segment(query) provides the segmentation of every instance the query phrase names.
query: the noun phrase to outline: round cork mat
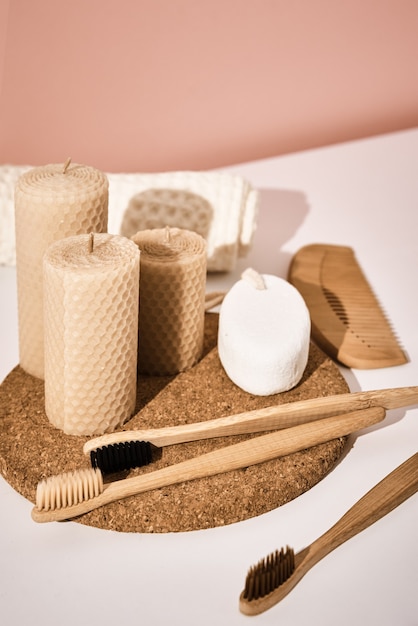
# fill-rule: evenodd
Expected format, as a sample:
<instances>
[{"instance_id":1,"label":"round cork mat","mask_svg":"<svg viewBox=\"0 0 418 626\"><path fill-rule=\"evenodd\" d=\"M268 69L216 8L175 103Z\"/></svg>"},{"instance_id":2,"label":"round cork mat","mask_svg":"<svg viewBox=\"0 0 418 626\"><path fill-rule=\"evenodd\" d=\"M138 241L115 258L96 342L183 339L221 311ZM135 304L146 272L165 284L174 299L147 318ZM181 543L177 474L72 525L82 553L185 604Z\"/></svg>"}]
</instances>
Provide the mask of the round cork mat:
<instances>
[{"instance_id":1,"label":"round cork mat","mask_svg":"<svg viewBox=\"0 0 418 626\"><path fill-rule=\"evenodd\" d=\"M124 532L159 533L189 531L226 525L257 516L282 505L310 489L332 469L343 453L346 439L341 438L294 454L246 468L159 489L112 503L73 520L90 526ZM272 405L349 391L346 383L335 364L315 345L311 344L309 360L303 378L297 386L288 392L266 397L253 396L236 387L226 375L220 363L216 347L218 314L207 313L205 328L205 347L203 357L195 367L176 376L162 377L140 376L138 382L137 411L133 418L125 424L124 429L152 428L205 420ZM37 483L41 478L84 467L89 467L89 458L83 455L82 448L87 438L66 435L49 423L44 411L44 386L42 381L26 373L17 365L0 386L0 472L13 488L34 503ZM250 435L241 435L163 447L161 457L145 467L133 470L132 474L151 471L244 439Z\"/></svg>"}]
</instances>

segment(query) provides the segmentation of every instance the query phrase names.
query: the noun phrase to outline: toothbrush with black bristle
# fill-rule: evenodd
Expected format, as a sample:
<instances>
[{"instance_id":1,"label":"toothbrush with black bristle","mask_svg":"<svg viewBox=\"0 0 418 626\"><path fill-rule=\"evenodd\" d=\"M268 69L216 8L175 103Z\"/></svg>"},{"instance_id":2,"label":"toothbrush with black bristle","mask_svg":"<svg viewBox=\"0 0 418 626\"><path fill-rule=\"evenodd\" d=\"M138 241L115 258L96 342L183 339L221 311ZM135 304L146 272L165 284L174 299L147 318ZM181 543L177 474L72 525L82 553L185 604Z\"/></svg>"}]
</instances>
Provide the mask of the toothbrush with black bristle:
<instances>
[{"instance_id":1,"label":"toothbrush with black bristle","mask_svg":"<svg viewBox=\"0 0 418 626\"><path fill-rule=\"evenodd\" d=\"M369 491L332 527L309 546L295 554L292 548L278 550L268 556L249 569L243 590L239 599L239 610L246 615L257 615L271 608L283 599L312 567L333 550L390 512L418 491L418 453L415 454L394 470Z\"/></svg>"},{"instance_id":2,"label":"toothbrush with black bristle","mask_svg":"<svg viewBox=\"0 0 418 626\"><path fill-rule=\"evenodd\" d=\"M122 431L104 435L91 439L84 444L83 450L86 455L90 455L92 467L98 468L105 474L117 473L146 465L161 456L161 448L164 446L217 437L261 432L286 428L324 418L375 406L381 406L387 409L394 409L418 403L418 386L412 386L342 394L297 401L268 407L196 423L152 429Z\"/></svg>"},{"instance_id":3,"label":"toothbrush with black bristle","mask_svg":"<svg viewBox=\"0 0 418 626\"><path fill-rule=\"evenodd\" d=\"M116 443L96 448L90 451L91 467L100 469L103 474L108 474L117 473L144 466L149 464L156 458L157 452L157 448L148 441L139 441L131 440L131 441Z\"/></svg>"},{"instance_id":4,"label":"toothbrush with black bristle","mask_svg":"<svg viewBox=\"0 0 418 626\"><path fill-rule=\"evenodd\" d=\"M61 521L77 517L109 503L152 490L171 485L247 467L283 456L362 430L383 420L386 412L383 407L373 407L331 417L249 438L238 443L218 448L210 452L162 468L121 479L106 482L100 469L96 468L79 469L69 473L53 476L40 481L37 486L35 506L32 510L32 518L37 522Z\"/></svg>"}]
</instances>

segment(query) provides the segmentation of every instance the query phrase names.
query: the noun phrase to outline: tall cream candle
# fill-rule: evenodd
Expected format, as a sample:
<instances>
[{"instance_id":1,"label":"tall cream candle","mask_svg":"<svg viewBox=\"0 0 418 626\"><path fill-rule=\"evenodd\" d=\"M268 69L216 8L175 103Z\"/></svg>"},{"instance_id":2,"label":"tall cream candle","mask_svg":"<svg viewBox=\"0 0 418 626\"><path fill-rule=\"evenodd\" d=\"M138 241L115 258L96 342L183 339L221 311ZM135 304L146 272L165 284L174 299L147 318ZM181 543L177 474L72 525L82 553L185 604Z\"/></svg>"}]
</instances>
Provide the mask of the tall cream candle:
<instances>
[{"instance_id":1,"label":"tall cream candle","mask_svg":"<svg viewBox=\"0 0 418 626\"><path fill-rule=\"evenodd\" d=\"M141 252L141 280L139 314L139 343L138 366L140 372L155 375L171 375L185 370L193 366L201 356L203 347L207 256L205 240L197 233L182 229L168 228L139 231L132 239L138 246Z\"/></svg>"},{"instance_id":2,"label":"tall cream candle","mask_svg":"<svg viewBox=\"0 0 418 626\"><path fill-rule=\"evenodd\" d=\"M133 413L136 401L138 323L139 277L139 250L132 241L121 236L106 234L71 236L51 244L44 256L45 346L45 408L48 419L56 427L68 434L79 435L96 435L111 431L123 424Z\"/></svg>"},{"instance_id":3,"label":"tall cream candle","mask_svg":"<svg viewBox=\"0 0 418 626\"><path fill-rule=\"evenodd\" d=\"M91 167L71 163L69 159L65 164L53 164L31 169L18 179L15 190L16 260L18 295L19 347L20 364L25 371L42 379L44 375L43 305L42 262L43 256L49 244L65 237L82 233L107 231L108 207L108 181L106 175Z\"/></svg>"}]
</instances>

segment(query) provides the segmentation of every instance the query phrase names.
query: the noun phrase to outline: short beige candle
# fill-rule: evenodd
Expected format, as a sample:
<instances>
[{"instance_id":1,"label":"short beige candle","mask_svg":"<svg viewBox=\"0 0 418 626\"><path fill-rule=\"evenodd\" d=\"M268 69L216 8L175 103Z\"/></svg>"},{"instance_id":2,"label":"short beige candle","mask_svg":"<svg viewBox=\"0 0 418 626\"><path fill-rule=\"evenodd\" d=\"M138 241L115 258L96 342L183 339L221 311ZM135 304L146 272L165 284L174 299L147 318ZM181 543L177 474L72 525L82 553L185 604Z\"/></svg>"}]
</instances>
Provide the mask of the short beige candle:
<instances>
[{"instance_id":1,"label":"short beige candle","mask_svg":"<svg viewBox=\"0 0 418 626\"><path fill-rule=\"evenodd\" d=\"M19 350L20 364L25 371L39 378L44 377L43 296L42 259L48 245L57 240L72 235L91 232L106 232L108 216L108 181L106 175L97 170L84 165L72 164L68 161L64 164L53 164L31 169L18 179L15 190L16 266L17 272L19 337Z\"/></svg>"},{"instance_id":2,"label":"short beige candle","mask_svg":"<svg viewBox=\"0 0 418 626\"><path fill-rule=\"evenodd\" d=\"M205 239L196 233L182 229L168 228L139 231L132 239L138 246L141 252L140 270L141 276L139 315L139 343L138 366L141 373L153 375L171 375L185 370L193 366L201 356L203 347L207 256Z\"/></svg>"},{"instance_id":3,"label":"short beige candle","mask_svg":"<svg viewBox=\"0 0 418 626\"><path fill-rule=\"evenodd\" d=\"M70 237L51 244L44 256L45 346L45 409L49 422L69 435L96 435L110 432L125 422L134 412L136 399L139 284L139 250L131 240L117 235L97 234Z\"/></svg>"}]
</instances>

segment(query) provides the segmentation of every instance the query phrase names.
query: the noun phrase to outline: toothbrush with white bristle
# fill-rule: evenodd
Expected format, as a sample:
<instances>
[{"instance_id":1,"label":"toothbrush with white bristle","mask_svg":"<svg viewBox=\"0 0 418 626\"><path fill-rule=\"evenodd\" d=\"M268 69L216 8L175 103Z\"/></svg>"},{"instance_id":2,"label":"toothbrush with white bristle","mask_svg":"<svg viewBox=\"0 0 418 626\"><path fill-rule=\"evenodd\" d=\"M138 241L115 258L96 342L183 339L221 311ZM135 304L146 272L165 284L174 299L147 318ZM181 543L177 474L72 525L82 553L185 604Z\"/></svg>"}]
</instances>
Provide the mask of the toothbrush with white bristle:
<instances>
[{"instance_id":1,"label":"toothbrush with white bristle","mask_svg":"<svg viewBox=\"0 0 418 626\"><path fill-rule=\"evenodd\" d=\"M105 484L101 471L96 468L85 469L48 478L38 483L35 506L32 510L32 518L37 522L61 521L82 515L106 504L144 492L162 487L243 468L286 455L344 436L382 421L386 413L383 407L374 407L367 409L314 421L249 439L152 472L130 477Z\"/></svg>"}]
</instances>

